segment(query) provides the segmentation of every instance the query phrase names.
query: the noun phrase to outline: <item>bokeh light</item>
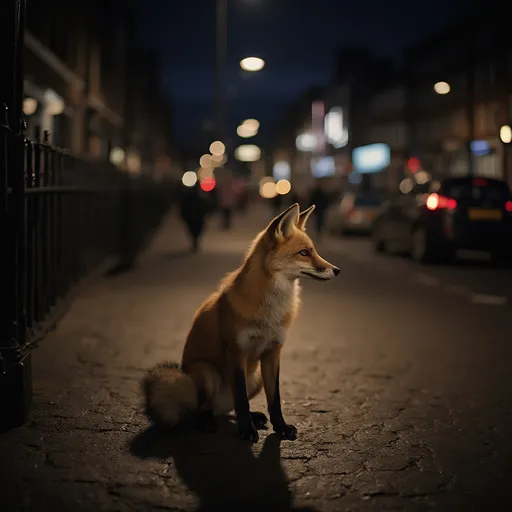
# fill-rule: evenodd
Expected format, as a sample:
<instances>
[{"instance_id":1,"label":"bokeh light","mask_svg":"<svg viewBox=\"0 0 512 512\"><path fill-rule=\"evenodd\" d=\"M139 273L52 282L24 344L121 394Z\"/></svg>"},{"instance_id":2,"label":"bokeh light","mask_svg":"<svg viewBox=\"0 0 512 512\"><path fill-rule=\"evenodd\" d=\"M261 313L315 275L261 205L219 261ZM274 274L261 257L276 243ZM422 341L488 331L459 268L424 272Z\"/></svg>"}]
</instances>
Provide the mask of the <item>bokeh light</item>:
<instances>
[{"instance_id":1,"label":"bokeh light","mask_svg":"<svg viewBox=\"0 0 512 512\"><path fill-rule=\"evenodd\" d=\"M240 63L241 68L247 71L254 72L259 71L264 67L265 63L263 59L256 57L248 57L241 60Z\"/></svg>"},{"instance_id":2,"label":"bokeh light","mask_svg":"<svg viewBox=\"0 0 512 512\"><path fill-rule=\"evenodd\" d=\"M237 147L235 151L235 156L237 160L244 162L253 162L259 160L261 156L261 151L259 147L255 145L242 145Z\"/></svg>"},{"instance_id":3,"label":"bokeh light","mask_svg":"<svg viewBox=\"0 0 512 512\"><path fill-rule=\"evenodd\" d=\"M225 152L225 145L220 141L214 141L210 146L210 153L215 156L222 156Z\"/></svg>"},{"instance_id":4,"label":"bokeh light","mask_svg":"<svg viewBox=\"0 0 512 512\"><path fill-rule=\"evenodd\" d=\"M272 181L271 182L267 182L263 184L260 188L260 194L263 198L267 199L271 199L277 196L276 184Z\"/></svg>"},{"instance_id":5,"label":"bokeh light","mask_svg":"<svg viewBox=\"0 0 512 512\"><path fill-rule=\"evenodd\" d=\"M442 81L438 82L434 85L434 90L437 94L444 95L449 93L451 89L450 85L446 82Z\"/></svg>"},{"instance_id":6,"label":"bokeh light","mask_svg":"<svg viewBox=\"0 0 512 512\"><path fill-rule=\"evenodd\" d=\"M291 184L288 180L284 179L282 179L277 182L275 186L277 194L281 195L285 195L289 193L291 190Z\"/></svg>"},{"instance_id":7,"label":"bokeh light","mask_svg":"<svg viewBox=\"0 0 512 512\"><path fill-rule=\"evenodd\" d=\"M203 179L200 184L201 189L205 192L209 192L213 190L214 189L216 185L216 181L214 177L210 176Z\"/></svg>"},{"instance_id":8,"label":"bokeh light","mask_svg":"<svg viewBox=\"0 0 512 512\"><path fill-rule=\"evenodd\" d=\"M184 186L189 187L193 187L197 182L198 178L196 172L192 171L188 171L183 174L182 178L182 182Z\"/></svg>"},{"instance_id":9,"label":"bokeh light","mask_svg":"<svg viewBox=\"0 0 512 512\"><path fill-rule=\"evenodd\" d=\"M207 154L203 154L205 155L202 155L199 161L201 167L206 168L211 167L211 156Z\"/></svg>"}]
</instances>

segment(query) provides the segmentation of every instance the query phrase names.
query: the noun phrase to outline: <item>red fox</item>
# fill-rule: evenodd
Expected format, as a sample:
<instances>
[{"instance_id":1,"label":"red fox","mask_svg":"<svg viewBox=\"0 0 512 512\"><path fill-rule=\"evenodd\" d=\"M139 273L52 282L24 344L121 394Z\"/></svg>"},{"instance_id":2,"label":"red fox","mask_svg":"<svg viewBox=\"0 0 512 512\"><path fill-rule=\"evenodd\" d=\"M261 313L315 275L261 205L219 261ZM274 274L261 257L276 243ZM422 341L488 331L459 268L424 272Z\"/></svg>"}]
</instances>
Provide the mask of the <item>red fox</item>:
<instances>
[{"instance_id":1,"label":"red fox","mask_svg":"<svg viewBox=\"0 0 512 512\"><path fill-rule=\"evenodd\" d=\"M300 213L299 205L295 203L271 221L252 243L241 266L223 279L218 290L205 300L196 313L184 347L181 366L175 363L163 363L150 370L143 380L143 390L146 400L146 412L154 422L173 427L195 413L203 430L214 431L216 427L216 417L235 410L240 437L251 442L258 441L258 429L266 428L267 418L262 412L250 412L249 401L264 388L270 420L275 432L285 439L296 440L297 428L285 422L281 408L279 378L280 354L287 332L299 309L299 278L309 278L326 282L339 274L339 269L319 256L310 238L305 231L307 221L314 209L314 205Z\"/></svg>"}]
</instances>

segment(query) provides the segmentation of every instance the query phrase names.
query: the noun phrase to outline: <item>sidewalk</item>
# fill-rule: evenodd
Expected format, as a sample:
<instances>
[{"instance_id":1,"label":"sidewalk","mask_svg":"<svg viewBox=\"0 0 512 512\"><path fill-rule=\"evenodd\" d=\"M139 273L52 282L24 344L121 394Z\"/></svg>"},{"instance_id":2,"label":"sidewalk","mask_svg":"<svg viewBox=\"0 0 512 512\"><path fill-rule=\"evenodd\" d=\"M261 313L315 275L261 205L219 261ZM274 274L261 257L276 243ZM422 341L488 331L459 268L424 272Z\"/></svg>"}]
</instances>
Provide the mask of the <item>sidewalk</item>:
<instances>
[{"instance_id":1,"label":"sidewalk","mask_svg":"<svg viewBox=\"0 0 512 512\"><path fill-rule=\"evenodd\" d=\"M290 497L279 461L279 442L270 436L260 460L253 457L250 446L232 437L233 427L226 424L222 433L214 437L188 433L178 438L152 436L142 410L139 382L146 368L163 359L179 359L193 313L204 297L215 289L219 277L237 265L249 241L268 219L268 213L258 207L246 217L237 216L232 233L218 232L216 218L204 240L204 254L191 255L186 252L188 241L180 223L174 214L170 215L133 272L111 278L99 278L83 291L57 329L34 352L34 408L31 421L25 426L0 437L0 451L2 455L1 482L8 485L9 492L1 491L2 510L100 511L195 510L201 502L202 510L229 510L228 501L238 510L272 510L267 506L269 492L278 510L289 510Z\"/></svg>"}]
</instances>

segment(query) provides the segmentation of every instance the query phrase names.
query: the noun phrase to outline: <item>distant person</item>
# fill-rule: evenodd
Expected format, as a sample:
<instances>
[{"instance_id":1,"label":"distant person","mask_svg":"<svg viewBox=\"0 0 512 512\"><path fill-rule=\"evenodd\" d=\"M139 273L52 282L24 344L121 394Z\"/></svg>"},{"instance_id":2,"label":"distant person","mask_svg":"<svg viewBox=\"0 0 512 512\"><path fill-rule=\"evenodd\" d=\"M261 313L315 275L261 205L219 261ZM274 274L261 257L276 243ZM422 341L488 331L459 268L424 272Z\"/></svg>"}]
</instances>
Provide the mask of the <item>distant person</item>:
<instances>
[{"instance_id":1,"label":"distant person","mask_svg":"<svg viewBox=\"0 0 512 512\"><path fill-rule=\"evenodd\" d=\"M326 213L329 205L329 197L324 190L321 183L317 182L314 186L311 194L309 204L311 205L315 203L316 207L313 213L315 217L316 229L316 234L319 239L322 235L324 230Z\"/></svg>"},{"instance_id":2,"label":"distant person","mask_svg":"<svg viewBox=\"0 0 512 512\"><path fill-rule=\"evenodd\" d=\"M185 189L182 194L180 209L180 215L187 228L191 239L192 251L197 252L200 248L200 244L201 236L204 230L205 220L209 210L209 202L200 189L199 185L197 184L192 187Z\"/></svg>"},{"instance_id":3,"label":"distant person","mask_svg":"<svg viewBox=\"0 0 512 512\"><path fill-rule=\"evenodd\" d=\"M218 203L222 216L222 226L225 231L231 229L233 212L237 204L237 197L233 181L231 177L227 175L218 180Z\"/></svg>"}]
</instances>

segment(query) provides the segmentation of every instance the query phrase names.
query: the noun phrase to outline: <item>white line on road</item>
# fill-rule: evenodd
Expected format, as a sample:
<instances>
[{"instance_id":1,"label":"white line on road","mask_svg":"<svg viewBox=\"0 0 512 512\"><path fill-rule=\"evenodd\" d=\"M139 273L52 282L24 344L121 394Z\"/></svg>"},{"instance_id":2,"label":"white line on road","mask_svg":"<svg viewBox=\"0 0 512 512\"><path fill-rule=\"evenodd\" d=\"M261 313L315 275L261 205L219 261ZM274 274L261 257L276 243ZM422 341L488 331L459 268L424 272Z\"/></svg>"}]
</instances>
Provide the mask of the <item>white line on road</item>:
<instances>
[{"instance_id":1,"label":"white line on road","mask_svg":"<svg viewBox=\"0 0 512 512\"><path fill-rule=\"evenodd\" d=\"M473 294L471 297L471 301L476 304L503 306L508 303L508 298L503 296L490 295L484 294Z\"/></svg>"},{"instance_id":2,"label":"white line on road","mask_svg":"<svg viewBox=\"0 0 512 512\"><path fill-rule=\"evenodd\" d=\"M417 282L418 283L428 286L435 287L440 285L440 279L423 273L418 273L413 276L413 280Z\"/></svg>"}]
</instances>

